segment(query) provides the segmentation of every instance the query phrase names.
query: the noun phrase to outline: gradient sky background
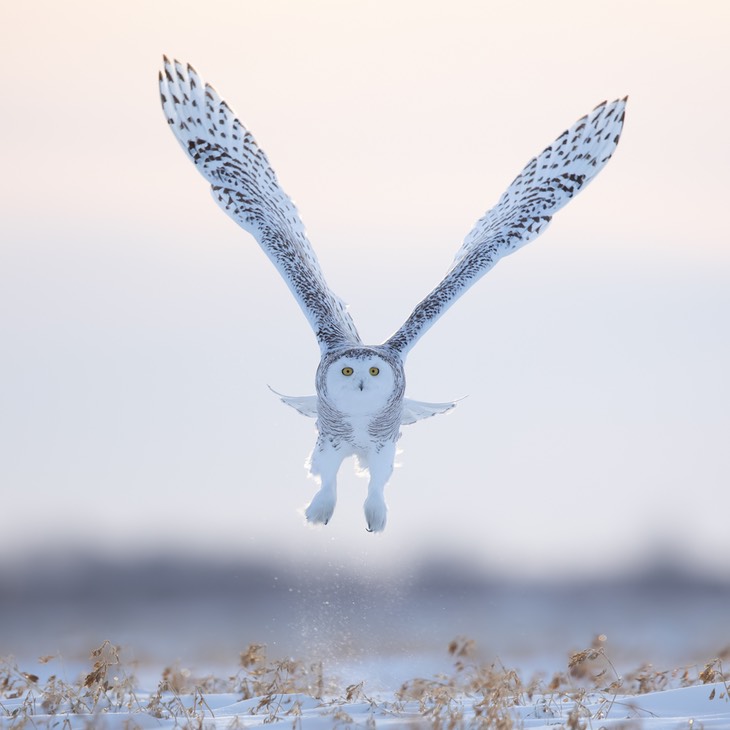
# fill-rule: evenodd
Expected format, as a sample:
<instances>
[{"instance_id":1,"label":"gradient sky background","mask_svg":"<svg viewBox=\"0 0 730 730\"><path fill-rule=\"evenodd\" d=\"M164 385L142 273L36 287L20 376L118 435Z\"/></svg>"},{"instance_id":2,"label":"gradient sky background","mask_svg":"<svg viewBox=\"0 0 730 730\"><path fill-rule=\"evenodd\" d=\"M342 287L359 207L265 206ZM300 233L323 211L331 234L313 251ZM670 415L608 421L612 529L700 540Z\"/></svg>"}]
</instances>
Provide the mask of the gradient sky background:
<instances>
[{"instance_id":1,"label":"gradient sky background","mask_svg":"<svg viewBox=\"0 0 730 730\"><path fill-rule=\"evenodd\" d=\"M431 553L461 556L474 568L540 576L620 570L661 554L725 575L730 545L730 243L724 222L728 205L730 5L724 1L519 2L415 1L117 2L4 3L0 40L3 76L0 278L0 489L0 562L78 550L122 559L155 552L334 561L345 566L406 564ZM388 488L389 526L382 536L367 535L361 510L366 484L344 465L335 520L324 530L305 527L301 510L316 489L302 466L315 440L314 425L280 403L266 387L293 394L311 393L319 349L298 307L254 241L221 213L171 135L159 107L156 79L162 52L191 62L222 94L266 150L283 186L296 201L330 284L347 302L365 340L380 342L392 333L445 272L463 237L529 159L602 99L630 94L627 122L617 154L593 184L556 217L547 234L503 262L456 305L410 354L407 372L411 397L437 401L468 395L455 412L404 429L399 469Z\"/></svg>"}]
</instances>

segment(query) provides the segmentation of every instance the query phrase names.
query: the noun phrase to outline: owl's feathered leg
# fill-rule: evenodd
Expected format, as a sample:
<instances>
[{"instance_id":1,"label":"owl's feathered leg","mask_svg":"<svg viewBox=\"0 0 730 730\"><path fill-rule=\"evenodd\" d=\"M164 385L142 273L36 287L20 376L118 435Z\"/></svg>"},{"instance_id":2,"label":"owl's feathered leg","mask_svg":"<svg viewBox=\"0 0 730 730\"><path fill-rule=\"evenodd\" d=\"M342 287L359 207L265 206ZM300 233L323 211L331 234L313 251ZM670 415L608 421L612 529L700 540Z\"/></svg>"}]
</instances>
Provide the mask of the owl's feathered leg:
<instances>
[{"instance_id":1,"label":"owl's feathered leg","mask_svg":"<svg viewBox=\"0 0 730 730\"><path fill-rule=\"evenodd\" d=\"M367 454L366 460L370 478L367 497L364 503L364 510L368 532L380 532L384 530L387 518L387 508L384 498L384 489L392 473L395 456L396 446L395 442L388 442L383 445L379 451L373 450Z\"/></svg>"},{"instance_id":2,"label":"owl's feathered leg","mask_svg":"<svg viewBox=\"0 0 730 730\"><path fill-rule=\"evenodd\" d=\"M347 453L342 449L335 446L328 440L320 437L316 445L311 458L310 473L320 478L321 486L306 509L305 514L307 521L312 523L327 524L331 518L335 508L337 496L336 491L337 487L336 476L340 466Z\"/></svg>"}]
</instances>

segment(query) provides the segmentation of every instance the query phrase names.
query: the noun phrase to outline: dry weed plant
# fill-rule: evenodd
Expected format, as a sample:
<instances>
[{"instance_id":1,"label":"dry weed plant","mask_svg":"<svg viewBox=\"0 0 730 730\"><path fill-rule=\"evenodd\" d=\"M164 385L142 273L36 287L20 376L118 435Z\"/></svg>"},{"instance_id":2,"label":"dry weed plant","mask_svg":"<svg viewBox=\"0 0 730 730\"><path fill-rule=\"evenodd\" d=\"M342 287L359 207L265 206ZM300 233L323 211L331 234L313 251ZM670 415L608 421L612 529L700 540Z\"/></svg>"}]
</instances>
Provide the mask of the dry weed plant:
<instances>
[{"instance_id":1,"label":"dry weed plant","mask_svg":"<svg viewBox=\"0 0 730 730\"><path fill-rule=\"evenodd\" d=\"M712 684L709 698L730 701L730 677L722 664L730 655L730 647L703 667L691 666L660 672L647 663L622 677L606 654L606 636L597 636L589 648L570 654L566 672L556 673L547 681L537 676L525 684L516 671L496 662L487 665L474 660L475 646L472 640L459 636L448 645L448 652L454 661L452 673L426 678L415 678L404 683L390 700L367 695L364 682L348 685L342 690L325 678L322 663L306 664L291 659L269 660L265 645L253 644L240 654L238 671L225 679L212 676L196 677L189 669L165 667L155 692L139 692L134 675L126 670L120 658L120 648L107 640L91 652L91 667L72 683L52 674L42 683L37 675L22 671L11 658L0 662L0 724L14 728L49 726L65 730L73 716L83 716L89 727L97 727L105 715L122 712L129 715L123 727L133 730L135 714L173 721L176 726L202 730L215 722L215 715L205 697L217 694L234 694L239 701L256 700L249 712L268 723L288 718L295 730L301 723L303 697L318 700L321 714L329 717L334 728L349 728L358 724L350 714L356 706L359 713L367 710L366 728L376 728L378 717L396 717L442 730L473 727L482 730L517 730L529 717L572 730L590 730L594 722L606 719L613 706L622 700L631 718L642 714L634 698L628 705L626 698L677 687ZM245 717L231 718L230 728L245 727ZM39 662L45 665L58 657L40 657Z\"/></svg>"},{"instance_id":2,"label":"dry weed plant","mask_svg":"<svg viewBox=\"0 0 730 730\"><path fill-rule=\"evenodd\" d=\"M23 698L21 706L8 711L0 700L0 708L5 715L21 721L26 721L36 715L94 715L125 710L130 713L143 710L135 692L135 678L124 670L119 659L119 648L107 641L91 652L93 664L89 672L83 675L77 683L71 684L52 673L41 687L38 675L20 671L13 660L4 660L0 666L0 698L5 700ZM38 660L44 665L56 657L46 656ZM17 727L22 726L26 722L18 722Z\"/></svg>"},{"instance_id":3,"label":"dry weed plant","mask_svg":"<svg viewBox=\"0 0 730 730\"><path fill-rule=\"evenodd\" d=\"M231 678L235 691L241 694L243 699L280 694L302 693L320 700L327 690L332 688L326 686L322 661L306 665L301 662L290 659L269 661L266 652L266 646L259 644L251 644L246 651L241 653L239 662L240 668L237 674Z\"/></svg>"},{"instance_id":4,"label":"dry weed plant","mask_svg":"<svg viewBox=\"0 0 730 730\"><path fill-rule=\"evenodd\" d=\"M525 685L515 670L505 668L499 661L488 665L473 663L472 659L475 648L474 641L461 636L449 643L448 652L455 659L453 674L438 676L431 679L417 678L404 683L396 693L396 709L404 713L409 702L417 702L420 716L430 721L436 730L450 730L463 727L500 730L511 730L519 726L514 712L514 708L529 706L541 689L539 681L535 678Z\"/></svg>"}]
</instances>

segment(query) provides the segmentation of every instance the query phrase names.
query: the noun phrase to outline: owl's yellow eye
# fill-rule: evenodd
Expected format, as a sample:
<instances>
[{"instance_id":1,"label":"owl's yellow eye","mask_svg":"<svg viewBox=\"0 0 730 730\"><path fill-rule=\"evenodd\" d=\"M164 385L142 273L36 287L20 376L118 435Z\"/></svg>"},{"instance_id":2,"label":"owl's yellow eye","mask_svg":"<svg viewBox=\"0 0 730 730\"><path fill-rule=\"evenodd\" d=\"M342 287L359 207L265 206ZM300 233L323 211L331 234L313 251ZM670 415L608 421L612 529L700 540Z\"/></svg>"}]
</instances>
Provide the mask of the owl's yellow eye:
<instances>
[{"instance_id":1,"label":"owl's yellow eye","mask_svg":"<svg viewBox=\"0 0 730 730\"><path fill-rule=\"evenodd\" d=\"M376 376L380 373L379 368L375 367L371 367L369 370L370 375L372 376Z\"/></svg>"},{"instance_id":2,"label":"owl's yellow eye","mask_svg":"<svg viewBox=\"0 0 730 730\"><path fill-rule=\"evenodd\" d=\"M347 366L343 368L342 369L342 374L346 376L351 376L354 371L352 367Z\"/></svg>"}]
</instances>

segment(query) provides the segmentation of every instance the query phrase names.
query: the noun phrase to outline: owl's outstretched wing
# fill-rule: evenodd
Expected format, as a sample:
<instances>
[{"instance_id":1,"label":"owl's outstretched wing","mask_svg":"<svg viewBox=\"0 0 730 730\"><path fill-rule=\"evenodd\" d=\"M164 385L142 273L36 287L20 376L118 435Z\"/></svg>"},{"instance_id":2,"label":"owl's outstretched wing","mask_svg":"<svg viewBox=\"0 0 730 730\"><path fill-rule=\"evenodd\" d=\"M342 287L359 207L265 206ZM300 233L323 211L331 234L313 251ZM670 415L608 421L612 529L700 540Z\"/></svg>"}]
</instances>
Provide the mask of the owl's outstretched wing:
<instances>
[{"instance_id":1,"label":"owl's outstretched wing","mask_svg":"<svg viewBox=\"0 0 730 730\"><path fill-rule=\"evenodd\" d=\"M193 68L164 58L164 71L158 75L163 110L171 129L187 154L204 177L211 183L213 197L223 210L254 237L282 275L314 330L322 352L342 345L359 344L361 340L344 303L329 289L293 202L281 188L265 154L228 106L208 83L204 85Z\"/></svg>"},{"instance_id":2,"label":"owl's outstretched wing","mask_svg":"<svg viewBox=\"0 0 730 730\"><path fill-rule=\"evenodd\" d=\"M467 236L446 276L428 296L418 304L404 324L385 344L400 353L403 358L420 338L450 306L458 298L496 264L500 258L514 251L544 232L553 215L590 182L611 157L618 143L623 123L626 98L609 103L603 102L567 130L539 155L531 160L503 194L498 203L481 218Z\"/></svg>"}]
</instances>

